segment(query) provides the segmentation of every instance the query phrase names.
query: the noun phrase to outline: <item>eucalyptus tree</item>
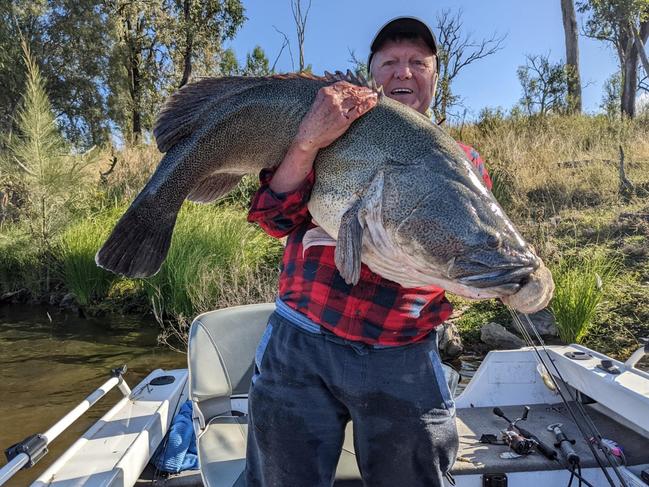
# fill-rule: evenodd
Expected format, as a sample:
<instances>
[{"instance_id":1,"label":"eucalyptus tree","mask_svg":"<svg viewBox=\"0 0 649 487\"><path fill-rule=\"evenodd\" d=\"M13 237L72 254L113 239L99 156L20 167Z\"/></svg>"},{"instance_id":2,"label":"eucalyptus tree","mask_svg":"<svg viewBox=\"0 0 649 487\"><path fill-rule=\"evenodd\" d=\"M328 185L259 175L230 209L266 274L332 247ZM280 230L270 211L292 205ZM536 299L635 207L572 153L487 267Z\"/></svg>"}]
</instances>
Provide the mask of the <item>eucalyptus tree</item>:
<instances>
[{"instance_id":1,"label":"eucalyptus tree","mask_svg":"<svg viewBox=\"0 0 649 487\"><path fill-rule=\"evenodd\" d=\"M561 0L561 6L563 22L566 54L567 87L568 91L568 111L571 113L580 113L582 109L582 99L579 60L578 33L575 8L573 0Z\"/></svg>"},{"instance_id":2,"label":"eucalyptus tree","mask_svg":"<svg viewBox=\"0 0 649 487\"><path fill-rule=\"evenodd\" d=\"M218 71L218 66L224 40L233 37L245 19L243 6L240 0L170 0L155 2L144 0L110 0L108 4L114 23L117 41L114 46L111 57L109 80L111 94L110 99L111 116L130 142L136 142L141 138L144 130L151 128L157 111L168 94L188 82L193 74L199 75L214 74Z\"/></svg>"},{"instance_id":3,"label":"eucalyptus tree","mask_svg":"<svg viewBox=\"0 0 649 487\"><path fill-rule=\"evenodd\" d=\"M611 43L614 47L617 54L622 77L621 110L623 114L631 117L635 116L635 102L638 85L638 74L639 48L646 44L649 37L649 0L583 0L577 4L580 11L589 15L585 25L585 35ZM636 43L634 39L634 31L635 29L641 42Z\"/></svg>"}]
</instances>

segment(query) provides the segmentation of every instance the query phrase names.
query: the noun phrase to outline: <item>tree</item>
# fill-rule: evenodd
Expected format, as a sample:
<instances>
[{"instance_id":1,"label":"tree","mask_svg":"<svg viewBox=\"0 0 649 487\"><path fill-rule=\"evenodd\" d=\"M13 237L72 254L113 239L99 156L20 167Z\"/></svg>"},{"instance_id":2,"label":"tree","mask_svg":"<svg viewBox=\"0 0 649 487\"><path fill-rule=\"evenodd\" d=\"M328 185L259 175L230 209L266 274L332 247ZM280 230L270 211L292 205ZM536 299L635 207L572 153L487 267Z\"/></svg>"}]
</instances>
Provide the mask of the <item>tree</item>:
<instances>
[{"instance_id":1,"label":"tree","mask_svg":"<svg viewBox=\"0 0 649 487\"><path fill-rule=\"evenodd\" d=\"M241 0L166 0L167 17L170 21L165 25L156 26L159 30L168 29L169 33L166 37L169 50L176 66L175 73L181 73L180 80L177 86L181 87L189 81L197 60L199 70L203 75L213 71L216 66L215 57L221 50L221 45L226 39L233 38L239 28L245 20L244 9Z\"/></svg>"},{"instance_id":2,"label":"tree","mask_svg":"<svg viewBox=\"0 0 649 487\"><path fill-rule=\"evenodd\" d=\"M306 27L308 16L311 6L311 0L309 0L305 10L302 5L302 0L291 0L291 7L296 27L296 31L298 43L299 55L299 71L305 71L306 69L304 58L304 43Z\"/></svg>"},{"instance_id":3,"label":"tree","mask_svg":"<svg viewBox=\"0 0 649 487\"><path fill-rule=\"evenodd\" d=\"M438 120L445 120L448 110L459 102L459 96L455 95L452 90L453 81L463 69L479 60L495 53L503 48L503 42L506 36L499 36L495 33L487 39L475 43L470 37L462 34L463 23L462 18L462 10L458 10L454 16L449 10L445 10L437 15L438 51L440 66L438 85L433 106L434 114Z\"/></svg>"},{"instance_id":4,"label":"tree","mask_svg":"<svg viewBox=\"0 0 649 487\"><path fill-rule=\"evenodd\" d=\"M580 11L589 14L585 29L585 34L590 37L609 42L613 45L617 53L622 79L621 108L622 113L630 117L635 116L635 99L638 86L638 64L639 56L638 45L634 41L633 30L636 28L642 44L646 44L649 34L649 0L582 0L578 5Z\"/></svg>"},{"instance_id":5,"label":"tree","mask_svg":"<svg viewBox=\"0 0 649 487\"><path fill-rule=\"evenodd\" d=\"M578 35L575 9L573 0L561 0L561 5L563 21L566 52L566 60L568 91L568 111L571 113L580 113L582 109L581 86L579 63Z\"/></svg>"},{"instance_id":6,"label":"tree","mask_svg":"<svg viewBox=\"0 0 649 487\"><path fill-rule=\"evenodd\" d=\"M241 69L240 67L234 51L231 47L222 52L221 59L219 65L219 69L221 76L236 76L241 74Z\"/></svg>"},{"instance_id":7,"label":"tree","mask_svg":"<svg viewBox=\"0 0 649 487\"><path fill-rule=\"evenodd\" d=\"M565 66L561 63L551 63L548 55L526 55L526 65L517 68L517 74L522 87L523 93L520 103L529 115L538 114L543 116L549 113L561 113L567 110L567 75Z\"/></svg>"},{"instance_id":8,"label":"tree","mask_svg":"<svg viewBox=\"0 0 649 487\"><path fill-rule=\"evenodd\" d=\"M0 3L0 84L3 88L0 92L0 130L5 133L12 129L15 112L20 102L25 80L25 72L19 39L23 37L28 41L35 56L38 60L41 74L45 81L56 118L67 140L80 147L86 147L103 142L107 136L105 89L104 71L107 62L108 40L107 17L102 14L102 2L97 0L10 0Z\"/></svg>"},{"instance_id":9,"label":"tree","mask_svg":"<svg viewBox=\"0 0 649 487\"><path fill-rule=\"evenodd\" d=\"M620 114L621 106L622 77L620 71L610 76L604 85L604 92L600 106L610 118L614 118Z\"/></svg>"},{"instance_id":10,"label":"tree","mask_svg":"<svg viewBox=\"0 0 649 487\"><path fill-rule=\"evenodd\" d=\"M269 61L265 54L264 50L258 45L253 49L252 53L248 53L246 57L246 63L243 74L249 76L266 76L272 74L272 72L269 66Z\"/></svg>"},{"instance_id":11,"label":"tree","mask_svg":"<svg viewBox=\"0 0 649 487\"><path fill-rule=\"evenodd\" d=\"M105 77L108 55L112 41L108 16L101 0L48 0L48 9L43 18L45 34L38 56L41 60L43 76L47 79L48 94L56 112L57 120L68 140L81 147L88 147L105 142L109 137L108 114L105 92Z\"/></svg>"},{"instance_id":12,"label":"tree","mask_svg":"<svg viewBox=\"0 0 649 487\"><path fill-rule=\"evenodd\" d=\"M246 61L245 66L241 67L232 48L229 48L222 53L221 59L219 64L221 76L266 76L272 74L273 72L269 65L269 61L265 54L264 50L260 46L256 46L252 51L246 55Z\"/></svg>"},{"instance_id":13,"label":"tree","mask_svg":"<svg viewBox=\"0 0 649 487\"><path fill-rule=\"evenodd\" d=\"M45 89L45 82L27 44L23 41L24 59L26 67L26 80L23 103L17 113L16 125L17 129L8 142L6 151L0 161L0 166L24 191L25 203L22 210L30 226L30 230L43 254L47 255L50 251L52 237L63 221L67 209L75 194L75 189L80 188L83 175L84 157L70 155L64 140L59 131L52 108ZM46 286L50 285L46 276Z\"/></svg>"},{"instance_id":14,"label":"tree","mask_svg":"<svg viewBox=\"0 0 649 487\"><path fill-rule=\"evenodd\" d=\"M110 114L128 142L135 143L141 139L143 128L152 126L154 107L160 105L173 72L168 57L162 55L161 31L156 28L167 21L165 11L159 3L145 0L112 0L106 3L114 23L116 38L109 60L109 104Z\"/></svg>"}]
</instances>

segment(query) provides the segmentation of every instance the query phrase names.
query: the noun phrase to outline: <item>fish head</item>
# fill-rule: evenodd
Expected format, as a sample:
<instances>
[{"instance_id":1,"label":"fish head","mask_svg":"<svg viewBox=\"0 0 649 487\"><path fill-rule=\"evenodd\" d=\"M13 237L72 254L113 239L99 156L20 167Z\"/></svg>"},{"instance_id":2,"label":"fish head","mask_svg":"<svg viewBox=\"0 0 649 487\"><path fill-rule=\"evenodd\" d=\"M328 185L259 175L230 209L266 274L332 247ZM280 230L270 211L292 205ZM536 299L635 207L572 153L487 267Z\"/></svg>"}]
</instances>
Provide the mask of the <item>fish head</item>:
<instances>
[{"instance_id":1,"label":"fish head","mask_svg":"<svg viewBox=\"0 0 649 487\"><path fill-rule=\"evenodd\" d=\"M383 259L378 265L380 273L404 285L419 286L432 284L469 298L503 297L516 293L543 263L514 226L492 194L485 186L468 160L455 150L427 156L413 163L392 165L383 175L381 214L367 213L366 218L370 232L371 261ZM384 234L376 231L381 226ZM385 273L394 272L391 277Z\"/></svg>"}]
</instances>

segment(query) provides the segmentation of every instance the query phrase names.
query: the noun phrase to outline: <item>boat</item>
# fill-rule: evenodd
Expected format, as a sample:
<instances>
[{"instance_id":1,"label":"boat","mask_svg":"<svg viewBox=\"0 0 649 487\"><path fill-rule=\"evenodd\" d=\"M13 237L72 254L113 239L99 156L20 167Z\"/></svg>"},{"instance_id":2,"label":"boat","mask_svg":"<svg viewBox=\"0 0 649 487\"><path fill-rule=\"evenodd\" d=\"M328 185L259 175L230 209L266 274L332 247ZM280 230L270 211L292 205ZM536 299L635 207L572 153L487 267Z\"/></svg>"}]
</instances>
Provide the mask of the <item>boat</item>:
<instances>
[{"instance_id":1,"label":"boat","mask_svg":"<svg viewBox=\"0 0 649 487\"><path fill-rule=\"evenodd\" d=\"M459 487L615 486L636 487L649 485L649 374L637 368L638 362L649 353L649 344L645 344L624 363L580 345L540 345L520 349L489 352L464 390L455 397L456 419L460 441L459 455L447 483ZM17 470L34 463L45 454L48 443L113 387L118 387L124 396L30 485L38 487L107 486L129 487L134 485L243 487L247 430L247 394L253 371L253 356L275 304L269 303L226 308L202 314L193 321L189 334L188 369L155 370L131 390L124 379L124 368L112 370L110 379L43 435L33 435L8 449L10 461L0 471L0 486L7 482ZM192 417L200 468L169 476L160 476L149 464L154 454L164 442L175 414L188 399L192 405ZM334 486L362 486L354 452L352 428L348 425ZM447 379L452 390L457 384L458 374L447 367Z\"/></svg>"}]
</instances>

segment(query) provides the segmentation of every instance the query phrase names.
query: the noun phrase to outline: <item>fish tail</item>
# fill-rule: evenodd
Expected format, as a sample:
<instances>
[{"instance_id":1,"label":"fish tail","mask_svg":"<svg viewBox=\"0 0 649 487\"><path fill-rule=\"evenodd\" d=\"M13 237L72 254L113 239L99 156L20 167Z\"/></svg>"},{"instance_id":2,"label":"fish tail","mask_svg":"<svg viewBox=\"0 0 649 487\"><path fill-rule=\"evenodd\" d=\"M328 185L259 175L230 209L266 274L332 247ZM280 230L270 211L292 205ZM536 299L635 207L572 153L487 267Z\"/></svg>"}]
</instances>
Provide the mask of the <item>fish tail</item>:
<instances>
[{"instance_id":1,"label":"fish tail","mask_svg":"<svg viewBox=\"0 0 649 487\"><path fill-rule=\"evenodd\" d=\"M150 228L143 223L141 207L132 207L121 218L104 244L96 254L95 261L98 266L114 273L135 278L150 277L158 272L168 252L176 219L176 213L172 214L170 218L155 219L155 228Z\"/></svg>"}]
</instances>

